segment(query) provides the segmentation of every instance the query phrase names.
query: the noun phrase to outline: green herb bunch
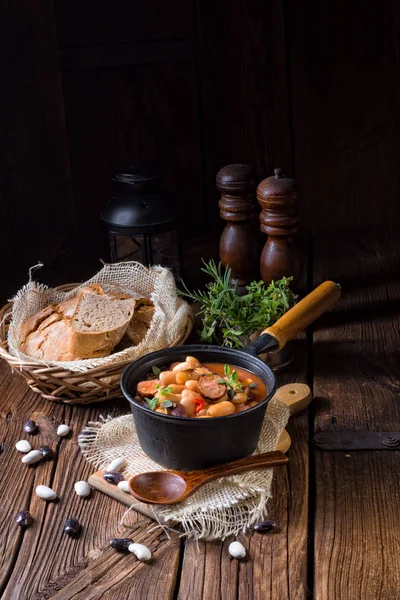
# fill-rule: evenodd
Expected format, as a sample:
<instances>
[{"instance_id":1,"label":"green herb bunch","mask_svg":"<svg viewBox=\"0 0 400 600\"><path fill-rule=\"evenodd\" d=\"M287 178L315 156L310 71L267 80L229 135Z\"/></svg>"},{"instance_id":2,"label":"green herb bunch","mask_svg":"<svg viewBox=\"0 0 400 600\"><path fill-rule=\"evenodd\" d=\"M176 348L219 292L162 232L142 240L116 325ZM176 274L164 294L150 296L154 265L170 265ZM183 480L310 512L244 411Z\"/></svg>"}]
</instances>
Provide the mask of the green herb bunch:
<instances>
[{"instance_id":1,"label":"green herb bunch","mask_svg":"<svg viewBox=\"0 0 400 600\"><path fill-rule=\"evenodd\" d=\"M207 263L203 260L204 266L201 270L211 277L211 281L206 285L205 291L189 291L185 284L182 284L183 291L177 290L178 294L194 300L201 304L201 309L198 314L202 315L203 328L199 333L202 342L209 343L215 342L233 348L241 348L248 343L252 334L259 332L273 324L288 310L294 305L296 297L290 287L291 277L285 277L276 282L271 282L267 287L263 281L254 281L246 288L247 294L239 297L237 284L232 286L230 282L231 274L229 267L223 268L221 262L217 265L213 259Z\"/></svg>"}]
</instances>

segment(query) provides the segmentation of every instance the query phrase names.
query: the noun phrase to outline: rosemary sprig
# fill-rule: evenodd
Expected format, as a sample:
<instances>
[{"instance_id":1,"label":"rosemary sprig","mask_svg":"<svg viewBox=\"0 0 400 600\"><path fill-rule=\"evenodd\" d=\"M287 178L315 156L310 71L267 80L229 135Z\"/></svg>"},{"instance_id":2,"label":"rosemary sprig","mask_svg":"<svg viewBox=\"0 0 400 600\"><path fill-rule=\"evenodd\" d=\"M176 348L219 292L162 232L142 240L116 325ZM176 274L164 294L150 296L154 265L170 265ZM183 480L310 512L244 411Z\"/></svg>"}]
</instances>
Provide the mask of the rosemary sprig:
<instances>
[{"instance_id":1,"label":"rosemary sprig","mask_svg":"<svg viewBox=\"0 0 400 600\"><path fill-rule=\"evenodd\" d=\"M291 277L272 282L267 287L263 281L253 281L247 288L247 294L239 297L237 284L232 286L230 282L231 270L227 266L224 270L220 261L217 266L215 261L211 259L208 263L203 260L202 271L208 275L211 279L204 290L191 291L182 283L183 291L177 290L177 293L200 303L201 308L198 314L202 316L202 329L199 333L202 342L210 343L215 342L234 348L239 348L248 343L251 335L268 327L274 323L290 308L294 305L296 297L290 287Z\"/></svg>"}]
</instances>

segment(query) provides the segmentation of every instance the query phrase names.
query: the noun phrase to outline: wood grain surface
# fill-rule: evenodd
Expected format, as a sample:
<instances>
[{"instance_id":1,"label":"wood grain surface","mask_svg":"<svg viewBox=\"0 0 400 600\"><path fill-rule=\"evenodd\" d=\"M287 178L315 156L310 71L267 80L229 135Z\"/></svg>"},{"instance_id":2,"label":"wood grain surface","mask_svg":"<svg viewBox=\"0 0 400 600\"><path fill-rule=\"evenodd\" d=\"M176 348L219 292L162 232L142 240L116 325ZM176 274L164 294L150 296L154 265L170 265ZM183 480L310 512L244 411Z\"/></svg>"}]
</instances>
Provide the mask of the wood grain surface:
<instances>
[{"instance_id":1,"label":"wood grain surface","mask_svg":"<svg viewBox=\"0 0 400 600\"><path fill-rule=\"evenodd\" d=\"M1 479L0 501L3 517L0 527L1 550L0 557L0 592L3 598L11 600L18 598L40 600L47 598L135 598L172 597L180 552L180 543L176 535L168 539L161 529L154 530L154 522L131 511L122 525L120 521L127 507L93 490L89 498L80 498L74 492L73 485L76 480L88 479L92 469L84 460L76 443L76 436L87 422L116 409L125 411L127 407L123 402L88 408L75 406L70 407L45 401L28 389L22 378L11 374L3 360L0 365L1 449L0 475ZM108 547L110 538L131 535L134 541L148 544L157 558L153 582L149 585L148 572L131 554L122 556ZM50 445L57 451L55 460L31 466L21 464L21 455L13 448L17 440L27 438L35 449L44 444ZM78 518L82 525L82 534L76 541L62 533L65 520L70 517ZM36 496L33 489L40 484L50 485L57 492L59 500L47 503ZM33 526L24 531L15 525L16 513L27 508L35 519ZM35 419L40 427L40 434L28 437L23 431L23 426L28 417ZM70 424L73 432L65 438L59 438L55 433L56 427L63 422Z\"/></svg>"},{"instance_id":2,"label":"wood grain surface","mask_svg":"<svg viewBox=\"0 0 400 600\"><path fill-rule=\"evenodd\" d=\"M315 528L315 577L314 596L316 600L348 600L352 599L375 600L397 599L400 595L400 574L399 565L400 539L398 533L398 524L400 520L400 452L332 452L315 452L317 478L316 483Z\"/></svg>"},{"instance_id":3,"label":"wood grain surface","mask_svg":"<svg viewBox=\"0 0 400 600\"><path fill-rule=\"evenodd\" d=\"M373 238L354 235L350 239L342 241L328 237L316 241L314 249L314 285L323 281L328 274L342 284L342 298L332 311L320 319L315 328L313 350L314 371L316 379L314 393L316 410L315 431L326 430L357 430L392 431L400 428L400 405L398 401L399 387L398 381L400 313L400 285L398 276L400 267L400 242L395 238L381 235L379 243Z\"/></svg>"},{"instance_id":4,"label":"wood grain surface","mask_svg":"<svg viewBox=\"0 0 400 600\"><path fill-rule=\"evenodd\" d=\"M313 344L315 431L370 431L400 431L398 363L400 287L398 281L399 242L382 236L380 243L372 238L359 239L354 234L349 242L327 239L316 242L314 250L314 282L322 281L328 272L342 282L343 293L341 302L316 325ZM380 600L400 597L399 554L399 508L400 452L341 452L333 453L316 451L314 477L316 488L314 549L315 553L314 596L317 600L346 600L351 599Z\"/></svg>"}]
</instances>

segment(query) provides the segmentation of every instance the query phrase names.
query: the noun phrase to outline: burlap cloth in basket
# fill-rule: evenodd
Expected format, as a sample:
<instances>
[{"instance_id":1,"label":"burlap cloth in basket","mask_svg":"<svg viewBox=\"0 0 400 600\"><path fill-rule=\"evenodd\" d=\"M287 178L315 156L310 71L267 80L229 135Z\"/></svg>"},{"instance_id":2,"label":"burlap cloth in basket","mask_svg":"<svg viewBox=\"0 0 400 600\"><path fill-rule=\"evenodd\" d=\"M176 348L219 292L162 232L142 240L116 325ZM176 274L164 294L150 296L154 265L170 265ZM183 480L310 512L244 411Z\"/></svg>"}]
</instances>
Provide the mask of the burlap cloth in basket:
<instances>
[{"instance_id":1,"label":"burlap cloth in basket","mask_svg":"<svg viewBox=\"0 0 400 600\"><path fill-rule=\"evenodd\" d=\"M45 365L64 367L70 371L85 371L93 367L106 366L127 360L134 360L152 351L167 347L179 338L185 330L190 309L187 303L176 296L174 278L169 270L158 266L147 268L139 263L131 261L114 264L106 264L96 275L73 290L66 292L58 289L54 289L30 280L16 295L13 301L12 318L8 334L8 345L10 353L22 360L30 361L29 357L18 350L22 324L30 317L50 304L62 302L76 296L76 289L96 283L103 284L117 284L136 298L150 298L155 305L155 312L150 326L145 337L138 345L130 347L102 358L62 362L34 360Z\"/></svg>"},{"instance_id":2,"label":"burlap cloth in basket","mask_svg":"<svg viewBox=\"0 0 400 600\"><path fill-rule=\"evenodd\" d=\"M267 516L267 503L271 496L271 485L274 471L270 468L250 471L211 482L199 490L186 500L177 504L163 507L153 506L156 520L160 517L165 523L180 524L182 534L197 539L221 539L244 532L248 526ZM112 419L111 417L103 418L101 422L90 422L79 437L78 443L85 458L98 469L104 469L115 458L122 457L128 462L124 473L125 478L142 472L159 470L162 468L145 455L138 442L133 416L129 414ZM275 450L282 432L289 418L289 409L283 402L273 398L268 405L256 454ZM133 506L136 501L132 499Z\"/></svg>"}]
</instances>

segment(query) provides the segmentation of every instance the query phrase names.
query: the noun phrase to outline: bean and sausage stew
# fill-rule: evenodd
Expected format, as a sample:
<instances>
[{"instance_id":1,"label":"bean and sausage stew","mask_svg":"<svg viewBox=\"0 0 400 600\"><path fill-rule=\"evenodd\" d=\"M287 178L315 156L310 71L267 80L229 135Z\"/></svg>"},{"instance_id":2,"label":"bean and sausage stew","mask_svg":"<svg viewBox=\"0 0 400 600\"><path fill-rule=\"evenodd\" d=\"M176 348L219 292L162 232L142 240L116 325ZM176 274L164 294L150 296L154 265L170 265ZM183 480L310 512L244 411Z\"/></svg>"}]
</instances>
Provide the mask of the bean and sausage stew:
<instances>
[{"instance_id":1,"label":"bean and sausage stew","mask_svg":"<svg viewBox=\"0 0 400 600\"><path fill-rule=\"evenodd\" d=\"M187 356L185 362L171 364L168 369L162 370L154 366L145 380L138 383L135 400L154 411L167 415L196 418L205 418L225 416L246 410L264 399L268 393L263 381L251 372L241 368L225 364L215 363L207 363L201 364L195 357Z\"/></svg>"}]
</instances>

